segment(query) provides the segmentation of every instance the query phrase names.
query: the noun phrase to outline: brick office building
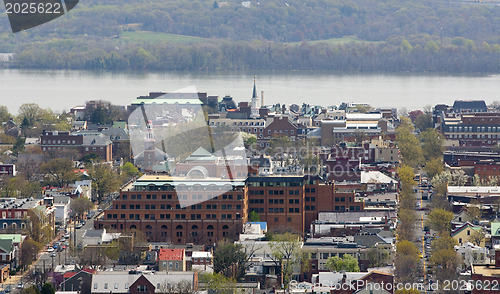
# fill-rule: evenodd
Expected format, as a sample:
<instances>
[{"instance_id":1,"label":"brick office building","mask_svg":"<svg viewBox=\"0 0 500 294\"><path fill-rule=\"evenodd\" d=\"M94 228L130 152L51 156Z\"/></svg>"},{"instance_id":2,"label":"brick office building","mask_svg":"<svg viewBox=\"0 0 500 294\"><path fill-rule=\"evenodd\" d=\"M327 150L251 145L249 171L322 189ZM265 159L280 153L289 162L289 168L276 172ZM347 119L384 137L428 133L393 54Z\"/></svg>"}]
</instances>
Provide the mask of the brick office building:
<instances>
[{"instance_id":1,"label":"brick office building","mask_svg":"<svg viewBox=\"0 0 500 294\"><path fill-rule=\"evenodd\" d=\"M272 176L268 177L250 177L247 181L249 202L248 203L249 211L254 211L259 213L261 220L267 222L270 229L292 229L298 233L305 234L309 229L310 223L318 218L318 213L324 211L329 212L334 211L338 212L345 211L364 211L364 204L355 200L354 193L343 193L335 192L335 186L332 184L326 184L320 183L321 178L312 176Z\"/></svg>"},{"instance_id":2,"label":"brick office building","mask_svg":"<svg viewBox=\"0 0 500 294\"><path fill-rule=\"evenodd\" d=\"M136 229L143 231L150 241L161 242L171 242L175 244L193 243L198 244L212 244L225 238L236 240L241 232L243 223L247 222L247 191L244 182L233 181L217 178L201 178L191 182L185 178L162 175L145 175L122 190L118 199L113 201L113 205L103 213L103 216L95 221L95 228L100 229L106 227L112 230L126 231Z\"/></svg>"},{"instance_id":3,"label":"brick office building","mask_svg":"<svg viewBox=\"0 0 500 294\"><path fill-rule=\"evenodd\" d=\"M213 178L197 179L193 181L179 182L187 178L158 175L146 175L123 189L119 198L113 202L112 207L104 212L103 217L95 221L95 228L100 229L106 227L112 230L126 231L133 229L143 230L150 241L162 241L177 244L193 243L200 244L212 244L224 238L237 239L247 218L247 212L252 211L259 213L261 220L267 222L270 229L291 229L298 233L305 234L309 229L311 223L318 218L319 212L331 212L364 211L364 203L356 200L352 192L336 192L334 184L322 184L320 177L306 176L283 176L249 177L246 182L231 182L227 179Z\"/></svg>"},{"instance_id":4,"label":"brick office building","mask_svg":"<svg viewBox=\"0 0 500 294\"><path fill-rule=\"evenodd\" d=\"M104 134L92 132L62 132L54 131L52 132L44 132L41 136L41 145L42 151L47 152L54 151L59 153L74 150L83 156L94 153L99 155L104 161L112 161L112 141Z\"/></svg>"},{"instance_id":5,"label":"brick office building","mask_svg":"<svg viewBox=\"0 0 500 294\"><path fill-rule=\"evenodd\" d=\"M459 141L460 146L493 146L500 142L500 113L483 112L479 113L471 113L459 115L447 115L443 112L441 115L441 129L447 139Z\"/></svg>"}]
</instances>

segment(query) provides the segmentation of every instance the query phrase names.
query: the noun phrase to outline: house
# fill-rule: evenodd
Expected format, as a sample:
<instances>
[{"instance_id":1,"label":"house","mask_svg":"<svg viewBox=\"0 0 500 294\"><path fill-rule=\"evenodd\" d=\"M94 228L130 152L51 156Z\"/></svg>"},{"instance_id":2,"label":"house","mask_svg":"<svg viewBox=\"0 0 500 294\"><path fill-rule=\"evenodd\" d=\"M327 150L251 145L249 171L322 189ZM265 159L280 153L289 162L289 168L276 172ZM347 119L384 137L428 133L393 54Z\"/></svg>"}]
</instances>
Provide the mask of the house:
<instances>
[{"instance_id":1,"label":"house","mask_svg":"<svg viewBox=\"0 0 500 294\"><path fill-rule=\"evenodd\" d=\"M455 228L463 225L464 223L473 221L473 219L470 215L466 210L461 210L461 211L455 214L451 222L452 226L452 229L456 229Z\"/></svg>"},{"instance_id":2,"label":"house","mask_svg":"<svg viewBox=\"0 0 500 294\"><path fill-rule=\"evenodd\" d=\"M107 294L112 293L116 294L123 293L139 293L143 294L162 293L166 293L167 289L176 288L192 289L194 291L198 291L198 276L196 272L143 272L132 270L134 271L112 271L98 272L92 276L91 294Z\"/></svg>"},{"instance_id":3,"label":"house","mask_svg":"<svg viewBox=\"0 0 500 294\"><path fill-rule=\"evenodd\" d=\"M16 165L14 164L0 164L0 176L5 175L12 176L16 176L17 172L16 171Z\"/></svg>"},{"instance_id":4,"label":"house","mask_svg":"<svg viewBox=\"0 0 500 294\"><path fill-rule=\"evenodd\" d=\"M460 244L458 245L462 245L465 243L473 240L474 236L474 232L481 232L482 234L482 229L481 227L472 225L472 224L468 222L463 225L457 228L451 232L451 236ZM481 247L485 247L485 239L483 238L480 243L479 246Z\"/></svg>"},{"instance_id":5,"label":"house","mask_svg":"<svg viewBox=\"0 0 500 294\"><path fill-rule=\"evenodd\" d=\"M63 276L64 280L60 286L61 290L66 291L64 292L71 291L77 291L82 294L91 294L91 289L92 277L95 271L88 268L85 268L77 272L66 272Z\"/></svg>"},{"instance_id":6,"label":"house","mask_svg":"<svg viewBox=\"0 0 500 294\"><path fill-rule=\"evenodd\" d=\"M15 255L15 248L11 239L0 239L0 263L11 264L11 263L14 259Z\"/></svg>"},{"instance_id":7,"label":"house","mask_svg":"<svg viewBox=\"0 0 500 294\"><path fill-rule=\"evenodd\" d=\"M13 258L10 262L11 267L16 269L19 265L20 257L20 249L26 237L20 234L0 234L0 241L3 240L7 240L12 242L13 248ZM9 247L8 242L4 243L7 244L6 247Z\"/></svg>"},{"instance_id":8,"label":"house","mask_svg":"<svg viewBox=\"0 0 500 294\"><path fill-rule=\"evenodd\" d=\"M158 271L186 271L186 255L184 249L160 249L158 259Z\"/></svg>"},{"instance_id":9,"label":"house","mask_svg":"<svg viewBox=\"0 0 500 294\"><path fill-rule=\"evenodd\" d=\"M88 129L87 122L88 121L72 121L72 125L71 127L72 131L74 131L87 130Z\"/></svg>"},{"instance_id":10,"label":"house","mask_svg":"<svg viewBox=\"0 0 500 294\"><path fill-rule=\"evenodd\" d=\"M478 246L470 242L467 242L462 245L458 245L454 246L454 248L458 255L461 256L463 262L466 268L469 268L473 264L484 264L489 263L488 252L486 248Z\"/></svg>"}]
</instances>

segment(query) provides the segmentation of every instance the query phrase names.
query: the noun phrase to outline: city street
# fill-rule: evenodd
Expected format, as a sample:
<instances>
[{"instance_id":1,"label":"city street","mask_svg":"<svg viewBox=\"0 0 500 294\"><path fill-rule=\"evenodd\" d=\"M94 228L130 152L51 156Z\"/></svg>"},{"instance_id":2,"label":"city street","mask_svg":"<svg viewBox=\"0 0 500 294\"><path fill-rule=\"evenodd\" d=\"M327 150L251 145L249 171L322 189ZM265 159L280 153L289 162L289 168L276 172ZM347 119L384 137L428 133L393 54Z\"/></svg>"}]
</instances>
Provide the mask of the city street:
<instances>
[{"instance_id":1,"label":"city street","mask_svg":"<svg viewBox=\"0 0 500 294\"><path fill-rule=\"evenodd\" d=\"M60 246L66 246L66 248L61 250L54 249L53 251L46 246L43 251L39 252L37 255L37 259L30 267L30 268L21 275L12 276L4 283L0 283L0 294L7 289L11 293L20 293L21 289L18 288L18 284L22 284L24 288L29 287L35 283L37 276L41 276L44 272L48 273L54 270L57 266L66 264L69 265L75 264L76 260L72 253L72 249L75 243L77 248L79 243L81 243L83 236L87 230L93 229L93 219L89 219L81 228L75 229L73 224L68 225L67 229L70 235L69 239L61 238L60 235L50 243L52 244L59 242ZM76 244L74 240L74 232L76 232Z\"/></svg>"}]
</instances>

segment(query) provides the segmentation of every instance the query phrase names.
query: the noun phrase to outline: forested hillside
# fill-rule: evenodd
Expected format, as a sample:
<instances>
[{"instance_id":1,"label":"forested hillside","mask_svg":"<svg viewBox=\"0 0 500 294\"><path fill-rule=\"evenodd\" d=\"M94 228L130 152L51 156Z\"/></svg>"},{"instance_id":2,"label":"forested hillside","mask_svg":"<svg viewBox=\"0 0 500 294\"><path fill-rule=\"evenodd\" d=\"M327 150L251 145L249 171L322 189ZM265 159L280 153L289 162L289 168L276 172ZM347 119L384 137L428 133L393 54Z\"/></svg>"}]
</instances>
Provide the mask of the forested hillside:
<instances>
[{"instance_id":1,"label":"forested hillside","mask_svg":"<svg viewBox=\"0 0 500 294\"><path fill-rule=\"evenodd\" d=\"M367 71L415 71L500 72L500 6L490 5L487 0L482 3L465 2L405 0L344 0L270 0L250 1L176 0L162 1L140 0L82 0L74 10L52 22L22 33L10 34L6 16L0 20L0 51L18 53L14 66L22 67L59 68L156 69L160 70L209 69L245 69L257 67L263 69L313 69ZM342 38L347 36L354 37L361 42L347 44L312 42L318 40ZM177 36L184 35L198 38Z\"/></svg>"}]
</instances>

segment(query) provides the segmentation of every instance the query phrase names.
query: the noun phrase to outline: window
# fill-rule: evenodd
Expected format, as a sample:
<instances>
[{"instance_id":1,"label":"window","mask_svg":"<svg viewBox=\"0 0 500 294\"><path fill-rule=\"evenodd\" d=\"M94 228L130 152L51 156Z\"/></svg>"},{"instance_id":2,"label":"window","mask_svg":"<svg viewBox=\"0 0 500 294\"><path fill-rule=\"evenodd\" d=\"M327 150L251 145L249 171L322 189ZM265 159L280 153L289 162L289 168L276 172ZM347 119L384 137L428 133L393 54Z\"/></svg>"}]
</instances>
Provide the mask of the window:
<instances>
[{"instance_id":1,"label":"window","mask_svg":"<svg viewBox=\"0 0 500 294\"><path fill-rule=\"evenodd\" d=\"M147 285L138 285L137 287L137 291L140 292L147 292Z\"/></svg>"},{"instance_id":2,"label":"window","mask_svg":"<svg viewBox=\"0 0 500 294\"><path fill-rule=\"evenodd\" d=\"M118 283L115 283L114 288L114 289L118 289Z\"/></svg>"},{"instance_id":3,"label":"window","mask_svg":"<svg viewBox=\"0 0 500 294\"><path fill-rule=\"evenodd\" d=\"M98 288L98 284L96 283L94 283L93 288L96 289Z\"/></svg>"},{"instance_id":4,"label":"window","mask_svg":"<svg viewBox=\"0 0 500 294\"><path fill-rule=\"evenodd\" d=\"M105 283L104 285L104 289L108 289L108 283Z\"/></svg>"}]
</instances>

